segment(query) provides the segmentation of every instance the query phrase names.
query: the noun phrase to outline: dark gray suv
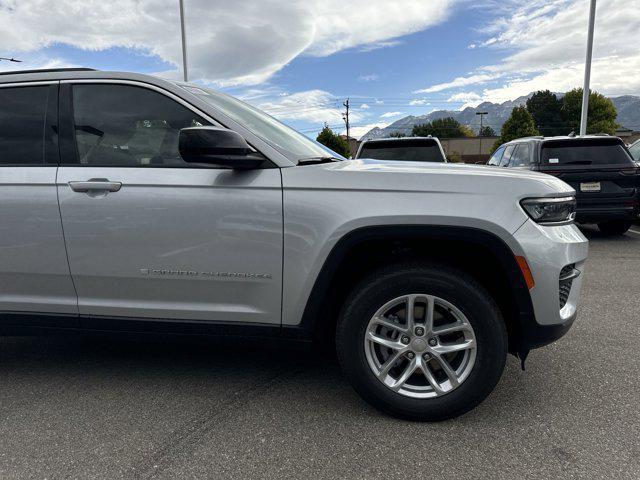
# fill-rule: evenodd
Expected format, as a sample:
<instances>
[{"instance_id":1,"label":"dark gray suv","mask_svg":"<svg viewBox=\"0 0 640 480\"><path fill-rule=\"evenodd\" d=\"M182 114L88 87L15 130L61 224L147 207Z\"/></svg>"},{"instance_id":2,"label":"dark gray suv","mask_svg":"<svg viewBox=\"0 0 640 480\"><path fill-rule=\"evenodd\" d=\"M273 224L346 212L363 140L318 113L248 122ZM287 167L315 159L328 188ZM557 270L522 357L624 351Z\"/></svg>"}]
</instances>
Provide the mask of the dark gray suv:
<instances>
[{"instance_id":1,"label":"dark gray suv","mask_svg":"<svg viewBox=\"0 0 640 480\"><path fill-rule=\"evenodd\" d=\"M500 146L488 161L488 165L538 171L560 178L575 189L577 202L576 222L581 223L596 223L603 233L613 235L623 235L638 217L640 176L637 166L629 152L620 138L600 135L578 137L533 137L518 139Z\"/></svg>"}]
</instances>

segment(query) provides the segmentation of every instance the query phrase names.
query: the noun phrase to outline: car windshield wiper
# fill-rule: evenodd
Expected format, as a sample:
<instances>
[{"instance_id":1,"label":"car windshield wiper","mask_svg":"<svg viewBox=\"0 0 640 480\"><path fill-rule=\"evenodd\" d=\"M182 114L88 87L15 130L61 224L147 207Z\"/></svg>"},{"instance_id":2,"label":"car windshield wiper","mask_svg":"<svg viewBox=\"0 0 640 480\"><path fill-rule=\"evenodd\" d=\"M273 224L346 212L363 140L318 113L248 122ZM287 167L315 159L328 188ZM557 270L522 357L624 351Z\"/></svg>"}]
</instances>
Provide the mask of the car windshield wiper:
<instances>
[{"instance_id":1,"label":"car windshield wiper","mask_svg":"<svg viewBox=\"0 0 640 480\"><path fill-rule=\"evenodd\" d=\"M298 165L308 165L313 164L328 163L341 160L336 157L330 156L319 156L317 157L313 157L303 158L298 160Z\"/></svg>"}]
</instances>

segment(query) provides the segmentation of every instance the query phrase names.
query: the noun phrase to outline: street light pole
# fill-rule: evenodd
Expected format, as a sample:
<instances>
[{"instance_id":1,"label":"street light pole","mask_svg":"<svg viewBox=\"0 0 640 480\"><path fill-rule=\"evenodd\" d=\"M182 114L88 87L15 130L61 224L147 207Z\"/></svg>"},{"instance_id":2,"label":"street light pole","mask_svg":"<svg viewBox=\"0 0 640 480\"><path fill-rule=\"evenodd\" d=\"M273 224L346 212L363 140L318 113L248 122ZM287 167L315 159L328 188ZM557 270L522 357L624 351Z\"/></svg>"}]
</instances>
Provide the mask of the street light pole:
<instances>
[{"instance_id":1,"label":"street light pole","mask_svg":"<svg viewBox=\"0 0 640 480\"><path fill-rule=\"evenodd\" d=\"M189 81L188 80L187 56L186 37L185 27L184 10L184 5L183 0L179 0L180 13L181 31L182 48L183 70L183 77L185 82Z\"/></svg>"},{"instance_id":2,"label":"street light pole","mask_svg":"<svg viewBox=\"0 0 640 480\"><path fill-rule=\"evenodd\" d=\"M477 113L475 114L480 116L480 129L478 134L479 142L479 156L483 155L482 154L482 141L483 119L484 115L488 115L488 112L475 112Z\"/></svg>"},{"instance_id":3,"label":"street light pole","mask_svg":"<svg viewBox=\"0 0 640 480\"><path fill-rule=\"evenodd\" d=\"M580 129L580 135L582 136L586 135L587 129L588 108L590 89L590 78L592 58L594 29L596 8L596 0L590 0L590 6L589 21L585 67L582 105Z\"/></svg>"}]
</instances>

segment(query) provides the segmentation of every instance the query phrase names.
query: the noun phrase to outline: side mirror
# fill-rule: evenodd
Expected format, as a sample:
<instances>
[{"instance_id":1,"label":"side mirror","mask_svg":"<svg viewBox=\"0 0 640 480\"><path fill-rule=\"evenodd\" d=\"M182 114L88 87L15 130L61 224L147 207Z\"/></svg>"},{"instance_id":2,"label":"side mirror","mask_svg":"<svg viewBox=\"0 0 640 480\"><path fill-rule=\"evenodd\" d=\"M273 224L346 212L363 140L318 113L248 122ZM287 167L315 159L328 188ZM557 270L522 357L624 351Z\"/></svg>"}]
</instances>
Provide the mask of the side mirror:
<instances>
[{"instance_id":1,"label":"side mirror","mask_svg":"<svg viewBox=\"0 0 640 480\"><path fill-rule=\"evenodd\" d=\"M251 149L242 136L231 130L210 126L182 128L179 135L179 152L184 161L191 164L200 164L204 166L217 165L233 169L251 169L259 167L266 159Z\"/></svg>"}]
</instances>

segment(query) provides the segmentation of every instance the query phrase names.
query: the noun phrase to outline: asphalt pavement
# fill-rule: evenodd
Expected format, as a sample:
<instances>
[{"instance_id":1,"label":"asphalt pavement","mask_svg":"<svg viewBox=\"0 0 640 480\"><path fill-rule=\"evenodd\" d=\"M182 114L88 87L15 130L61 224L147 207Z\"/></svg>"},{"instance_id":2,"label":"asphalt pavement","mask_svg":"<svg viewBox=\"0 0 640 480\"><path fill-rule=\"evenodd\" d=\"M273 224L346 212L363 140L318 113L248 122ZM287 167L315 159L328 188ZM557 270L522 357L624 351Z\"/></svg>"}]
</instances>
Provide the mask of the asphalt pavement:
<instances>
[{"instance_id":1,"label":"asphalt pavement","mask_svg":"<svg viewBox=\"0 0 640 480\"><path fill-rule=\"evenodd\" d=\"M584 229L592 244L579 317L569 334L553 345L531 353L524 373L515 358L510 357L498 388L480 407L460 418L437 424L408 423L384 416L360 400L341 375L334 360L303 351L252 345L187 344L180 342L123 341L71 338L0 338L0 478L156 479L243 479L254 478L369 479L384 478L473 479L640 478L640 225L635 231L619 238L604 238L593 229Z\"/></svg>"}]
</instances>

